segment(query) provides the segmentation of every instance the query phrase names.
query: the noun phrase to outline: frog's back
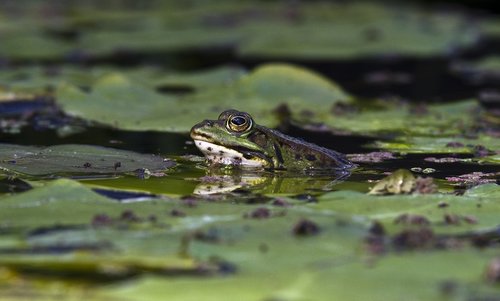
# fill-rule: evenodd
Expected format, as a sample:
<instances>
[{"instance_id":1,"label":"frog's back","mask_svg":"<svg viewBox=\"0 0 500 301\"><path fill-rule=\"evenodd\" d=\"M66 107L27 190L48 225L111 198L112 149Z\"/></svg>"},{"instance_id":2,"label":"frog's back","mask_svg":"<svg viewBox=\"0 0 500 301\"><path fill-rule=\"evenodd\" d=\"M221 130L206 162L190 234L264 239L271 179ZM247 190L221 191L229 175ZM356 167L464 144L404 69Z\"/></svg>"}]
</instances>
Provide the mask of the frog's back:
<instances>
[{"instance_id":1,"label":"frog's back","mask_svg":"<svg viewBox=\"0 0 500 301\"><path fill-rule=\"evenodd\" d=\"M269 132L274 137L276 145L275 148L276 154L278 161L289 168L295 168L300 169L307 168L330 169L340 169L344 170L356 167L356 165L349 161L344 154L305 141L301 139L292 137L271 129L264 128L264 130Z\"/></svg>"}]
</instances>

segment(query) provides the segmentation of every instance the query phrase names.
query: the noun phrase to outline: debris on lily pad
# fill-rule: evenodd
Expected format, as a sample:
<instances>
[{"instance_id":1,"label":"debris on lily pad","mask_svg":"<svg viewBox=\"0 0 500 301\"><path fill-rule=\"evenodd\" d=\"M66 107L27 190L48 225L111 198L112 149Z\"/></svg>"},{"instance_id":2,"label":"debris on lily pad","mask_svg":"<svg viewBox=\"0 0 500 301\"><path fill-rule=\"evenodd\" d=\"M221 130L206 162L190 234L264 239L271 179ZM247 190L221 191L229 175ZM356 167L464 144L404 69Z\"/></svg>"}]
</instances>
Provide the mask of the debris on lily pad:
<instances>
[{"instance_id":1,"label":"debris on lily pad","mask_svg":"<svg viewBox=\"0 0 500 301\"><path fill-rule=\"evenodd\" d=\"M434 183L432 178L428 177L427 178L417 177L417 178L409 171L405 169L400 169L393 172L393 173L377 182L373 188L367 194L376 195L399 194L408 194L413 193L426 194L433 193L437 192L437 187Z\"/></svg>"},{"instance_id":2,"label":"debris on lily pad","mask_svg":"<svg viewBox=\"0 0 500 301\"><path fill-rule=\"evenodd\" d=\"M480 172L471 172L473 173L458 175L460 176L452 176L446 177L447 181L460 185L469 187L478 185L482 184L493 183L498 183L498 179L500 178L500 172L492 172L488 173Z\"/></svg>"},{"instance_id":3,"label":"debris on lily pad","mask_svg":"<svg viewBox=\"0 0 500 301\"><path fill-rule=\"evenodd\" d=\"M393 173L377 182L374 187L370 190L368 194L376 195L395 194L408 194L414 191L416 185L415 181L416 179L413 174L409 171L404 169L400 169L393 172Z\"/></svg>"}]
</instances>

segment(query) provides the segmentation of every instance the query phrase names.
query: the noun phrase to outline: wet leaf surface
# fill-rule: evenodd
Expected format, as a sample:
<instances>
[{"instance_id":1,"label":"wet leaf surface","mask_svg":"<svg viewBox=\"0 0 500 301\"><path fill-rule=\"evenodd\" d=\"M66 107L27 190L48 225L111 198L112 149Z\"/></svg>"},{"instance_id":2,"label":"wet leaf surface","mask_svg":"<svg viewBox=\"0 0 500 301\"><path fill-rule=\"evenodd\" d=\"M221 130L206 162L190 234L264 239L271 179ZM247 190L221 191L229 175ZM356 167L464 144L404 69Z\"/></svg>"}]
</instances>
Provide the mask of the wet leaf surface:
<instances>
[{"instance_id":1,"label":"wet leaf surface","mask_svg":"<svg viewBox=\"0 0 500 301\"><path fill-rule=\"evenodd\" d=\"M200 121L200 117L207 112L212 112L215 117L224 109L235 107L253 114L259 123L268 126L276 126L279 122L278 117L271 111L282 104L287 104L296 113L312 106L325 109L337 101L346 100L350 98L340 87L328 80L308 70L296 66L281 64L263 65L256 69L252 73L229 85L221 87L217 85L199 92L191 96L181 97L170 94L162 95L142 85L137 84L120 74L107 75L96 82L89 94L69 85L64 85L59 88L57 95L57 101L67 113L80 117L123 129L136 130L158 130L179 132L188 132L193 125Z\"/></svg>"},{"instance_id":2,"label":"wet leaf surface","mask_svg":"<svg viewBox=\"0 0 500 301\"><path fill-rule=\"evenodd\" d=\"M368 259L373 255L363 248L362 242L368 233L367 227L371 220L379 220L385 227L385 235L395 235L406 226L393 222L402 213L424 215L437 235L480 232L497 226L498 207L495 200L499 190L498 185L484 185L468 191L463 197L449 195L409 196L373 196L352 192L334 192L320 197L319 202L285 208L208 202L201 200L194 206L177 199L157 199L136 203L120 203L97 194L75 181L58 180L39 188L1 200L3 242L0 248L0 265L23 282L6 279L7 289L2 291L2 297L13 298L18 290L25 289L41 300L52 296L53 289L40 291L33 287L43 276L54 280L43 287L56 289L53 285L68 281L75 292L85 293L87 301L105 298L126 298L130 300L160 300L167 294L188 300L202 297L215 298L237 291L243 300L290 296L308 296L322 300L330 296L398 300L402 293L399 286L378 290L384 283L409 282L422 298L439 298L439 283L452 279L460 289L472 294L484 289L479 280L492 252L488 248L479 256L467 239L450 254L437 250L415 253L389 253L383 257ZM474 211L475 223L462 222L451 225L444 223L443 215L464 215ZM80 284L82 280L115 283L91 290ZM334 286L326 285L325 279L337 279ZM267 218L256 218L258 212L266 212ZM446 201L450 206L443 209L437 205ZM438 266L442 272L428 274ZM273 282L261 275L272 275ZM356 283L356 288L348 289L351 283ZM187 277L196 273L204 277ZM60 278L69 273L73 278ZM476 289L470 291L471 280ZM135 281L123 281L133 276ZM174 210L184 215L171 214ZM187 290L194 285L198 290ZM415 275L427 275L422 279ZM458 268L457 260L463 263ZM401 270L401 264L408 268Z\"/></svg>"},{"instance_id":3,"label":"wet leaf surface","mask_svg":"<svg viewBox=\"0 0 500 301\"><path fill-rule=\"evenodd\" d=\"M173 161L157 156L97 146L83 145L59 145L45 148L37 147L30 147L8 144L0 144L0 168L5 173L14 173L29 176L83 175L102 174L111 174L133 173L139 170L148 170L152 172L156 172L165 171L176 164Z\"/></svg>"}]
</instances>

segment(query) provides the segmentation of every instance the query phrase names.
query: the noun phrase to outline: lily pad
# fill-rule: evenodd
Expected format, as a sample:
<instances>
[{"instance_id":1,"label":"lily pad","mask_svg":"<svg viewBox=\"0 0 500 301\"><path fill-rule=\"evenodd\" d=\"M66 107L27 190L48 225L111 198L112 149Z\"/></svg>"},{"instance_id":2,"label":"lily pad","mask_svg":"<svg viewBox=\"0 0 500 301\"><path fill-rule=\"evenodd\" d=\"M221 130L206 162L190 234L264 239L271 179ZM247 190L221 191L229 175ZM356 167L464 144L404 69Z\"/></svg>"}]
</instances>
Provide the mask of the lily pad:
<instances>
[{"instance_id":1,"label":"lily pad","mask_svg":"<svg viewBox=\"0 0 500 301\"><path fill-rule=\"evenodd\" d=\"M426 11L410 5L388 5L368 3L345 4L331 3L309 3L298 6L274 3L231 2L223 1L222 3L200 2L192 6L181 6L170 3L151 4L138 10L124 8L119 5L111 5L109 10L102 11L82 4L59 10L53 18L45 18L36 13L41 7L24 7L23 14L17 14L15 20L5 20L0 28L3 39L0 55L15 60L37 59L54 60L72 56L86 58L106 57L121 52L146 53L172 53L191 49L232 48L240 56L283 57L309 59L336 59L386 55L434 56L472 45L477 39L480 29L459 13ZM30 21L15 21L23 18Z\"/></svg>"},{"instance_id":2,"label":"lily pad","mask_svg":"<svg viewBox=\"0 0 500 301\"><path fill-rule=\"evenodd\" d=\"M389 132L406 134L411 135L432 136L455 135L460 134L474 123L472 111L478 108L477 102L473 100L466 100L454 103L444 104L428 105L426 114L416 114L411 111L411 107L403 105L398 105L391 108L379 109L367 109L358 113L351 113L339 115L333 114L329 111L319 111L316 116L298 119L303 123L319 121L334 129L341 129L352 133L369 134L376 134L382 132Z\"/></svg>"},{"instance_id":3,"label":"lily pad","mask_svg":"<svg viewBox=\"0 0 500 301\"><path fill-rule=\"evenodd\" d=\"M19 67L11 69L0 70L0 92L18 95L16 99L23 98L23 94L34 93L39 94L43 93L47 94L53 89L63 83L71 84L78 87L89 88L102 77L119 72L131 80L153 89L169 89L186 88L193 91L197 89L228 85L241 77L246 73L243 68L228 66L213 68L195 72L181 72L151 67L123 68L101 67L102 66L84 68L67 65L66 66L50 67Z\"/></svg>"},{"instance_id":4,"label":"lily pad","mask_svg":"<svg viewBox=\"0 0 500 301\"><path fill-rule=\"evenodd\" d=\"M406 153L439 153L458 154L463 153L467 154L474 153L474 148L479 145L484 147L493 151L500 150L500 144L499 139L491 136L481 135L474 139L459 137L426 137L412 136L399 138L393 141L385 142L377 142L372 146L379 148Z\"/></svg>"},{"instance_id":5,"label":"lily pad","mask_svg":"<svg viewBox=\"0 0 500 301\"><path fill-rule=\"evenodd\" d=\"M449 14L443 15L439 13L424 12L406 5L387 6L364 3L346 5L334 3L319 3L314 5L310 5L303 10L297 9L298 18L304 18L297 22L276 21L268 23L253 24L249 25L251 38L246 40L239 49L240 54L244 56L252 56L325 59L330 58L354 58L370 56L393 55L425 56L441 53L445 53L455 48L459 48L473 43L477 32L467 26L467 30L459 30L467 22L458 14Z\"/></svg>"},{"instance_id":6,"label":"lily pad","mask_svg":"<svg viewBox=\"0 0 500 301\"><path fill-rule=\"evenodd\" d=\"M373 219L381 220L392 234L399 229L392 220L402 213L418 213L427 215L435 232L447 235L496 228L499 207L496 200L499 189L497 185L484 185L470 190L462 197L450 195L402 196L374 196L346 191L330 193L320 197L319 203L282 208L262 205L251 205L170 199L153 199L147 202L119 203L99 195L76 182L62 179L11 197L3 197L0 203L3 239L0 248L0 266L21 278L23 282L6 280L0 295L3 299L13 298L21 289L40 298L49 298L55 292L64 297L85 294L86 300L118 299L162 301L166 294L181 300L218 300L229 294L237 294L240 300L283 298L312 298L316 300L345 299L398 300L409 294L407 283L411 284L412 295L428 300L439 299L442 293L439 286L452 280L456 288L468 295L482 294L489 289L478 281L489 258L494 255L494 250L484 250L479 257L477 251L466 245L451 252L435 250L420 252L387 253L384 257L370 259L362 243L368 232L366 226ZM439 222L445 212L451 214L475 214L477 224L447 225ZM309 236L298 236L298 225L306 223L316 228ZM94 278L115 282L112 286L95 283L90 291L84 283ZM51 281L35 285L39 274L52 273ZM57 253L29 254L30 250L50 250ZM70 272L81 278L56 277ZM441 202L449 202L450 208L442 209L437 206ZM66 287L69 281L73 290L62 291L56 287ZM251 214L257 210L270 213L265 215ZM441 272L435 274L436 266ZM28 278L30 271L36 273ZM330 279L336 279L334 286Z\"/></svg>"},{"instance_id":7,"label":"lily pad","mask_svg":"<svg viewBox=\"0 0 500 301\"><path fill-rule=\"evenodd\" d=\"M297 114L302 110L313 107L318 110L325 110L335 102L349 100L350 96L334 83L308 70L296 66L281 64L271 64L261 66L249 74L227 86L217 86L203 90L191 96L182 97L170 95L162 95L143 85L136 84L121 74L114 74L103 77L92 87L92 92L86 93L70 85L62 85L57 92L57 101L67 113L83 118L123 129L134 130L157 130L181 132L188 132L193 125L205 118L215 118L223 110L234 107L250 112L260 124L273 127L279 123L279 119L270 111L281 104L289 104L292 111Z\"/></svg>"},{"instance_id":8,"label":"lily pad","mask_svg":"<svg viewBox=\"0 0 500 301\"><path fill-rule=\"evenodd\" d=\"M383 222L390 229L396 227L394 223L397 217L404 214L424 215L431 223L434 232L447 233L478 230L492 229L498 226L498 215L500 211L500 204L496 201L500 186L495 184L486 184L472 188L463 196L440 194L419 195L377 196L364 195L358 192L341 191L329 193L319 197L319 203L313 207L337 214L356 216L368 222L375 220ZM476 223L463 222L458 225L451 226L446 224L444 220L445 214L453 214L461 216L471 215L475 217ZM448 204L441 208L438 204Z\"/></svg>"},{"instance_id":9,"label":"lily pad","mask_svg":"<svg viewBox=\"0 0 500 301\"><path fill-rule=\"evenodd\" d=\"M48 147L35 147L7 144L0 144L0 169L4 172L11 172L24 175L33 176L40 176L96 174L112 174L131 173L137 170L142 170L147 169L153 172L164 171L176 164L173 161L154 155L139 154L134 152L96 146L84 145L60 145Z\"/></svg>"}]
</instances>

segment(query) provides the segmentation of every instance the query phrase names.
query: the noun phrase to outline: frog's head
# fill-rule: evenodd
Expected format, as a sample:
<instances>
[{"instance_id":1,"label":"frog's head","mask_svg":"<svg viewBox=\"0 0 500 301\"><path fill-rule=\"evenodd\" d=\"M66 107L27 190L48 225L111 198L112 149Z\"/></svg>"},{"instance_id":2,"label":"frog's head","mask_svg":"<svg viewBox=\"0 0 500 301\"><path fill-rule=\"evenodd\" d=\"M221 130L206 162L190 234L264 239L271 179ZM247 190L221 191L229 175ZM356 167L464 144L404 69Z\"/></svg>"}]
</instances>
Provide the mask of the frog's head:
<instances>
[{"instance_id":1,"label":"frog's head","mask_svg":"<svg viewBox=\"0 0 500 301\"><path fill-rule=\"evenodd\" d=\"M242 165L250 167L266 167L270 165L269 156L266 150L248 138L258 130L252 118L248 113L235 110L226 110L220 114L217 120L205 120L193 126L191 130L190 134L196 145L211 163L230 165Z\"/></svg>"}]
</instances>

